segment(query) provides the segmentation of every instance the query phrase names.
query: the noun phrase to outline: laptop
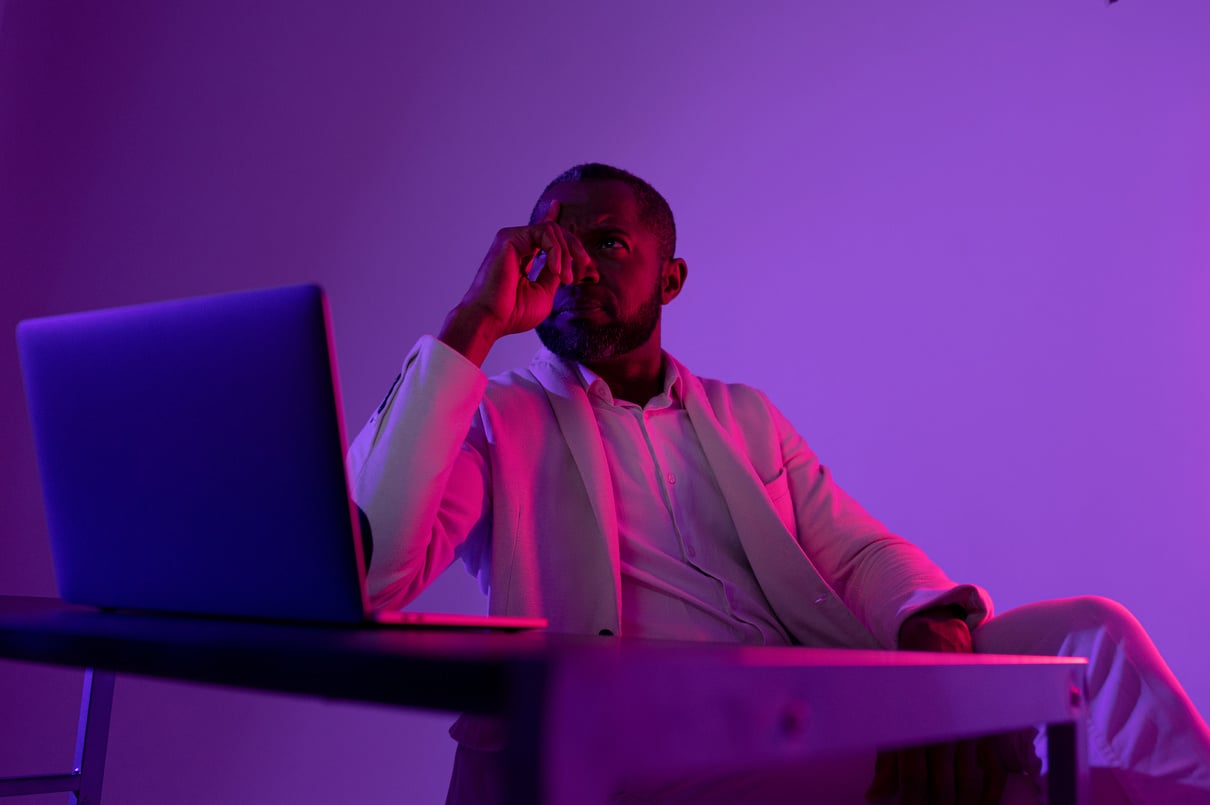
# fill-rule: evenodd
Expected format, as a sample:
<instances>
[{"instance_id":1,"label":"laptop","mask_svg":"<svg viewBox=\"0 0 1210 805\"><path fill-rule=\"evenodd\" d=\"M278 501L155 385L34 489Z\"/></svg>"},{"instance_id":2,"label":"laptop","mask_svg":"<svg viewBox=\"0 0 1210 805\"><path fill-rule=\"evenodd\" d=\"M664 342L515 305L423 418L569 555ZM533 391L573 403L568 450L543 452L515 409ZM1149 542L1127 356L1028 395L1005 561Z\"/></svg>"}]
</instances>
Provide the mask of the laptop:
<instances>
[{"instance_id":1,"label":"laptop","mask_svg":"<svg viewBox=\"0 0 1210 805\"><path fill-rule=\"evenodd\" d=\"M369 543L368 525L351 499L344 466L346 444L328 307L320 286L300 285L31 319L17 325L17 339L43 491L57 586L64 601L96 607L337 624L366 622L499 629L543 628L545 619L414 612L371 612L366 594L363 537Z\"/></svg>"}]
</instances>

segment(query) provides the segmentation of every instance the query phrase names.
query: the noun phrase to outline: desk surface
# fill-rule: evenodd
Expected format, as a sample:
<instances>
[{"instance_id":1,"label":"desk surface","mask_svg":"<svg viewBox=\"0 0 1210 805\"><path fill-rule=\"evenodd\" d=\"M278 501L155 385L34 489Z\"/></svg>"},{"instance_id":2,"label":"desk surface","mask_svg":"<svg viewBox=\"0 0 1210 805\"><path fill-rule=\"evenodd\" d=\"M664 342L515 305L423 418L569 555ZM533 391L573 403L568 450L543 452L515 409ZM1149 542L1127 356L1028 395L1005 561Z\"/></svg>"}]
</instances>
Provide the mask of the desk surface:
<instances>
[{"instance_id":1,"label":"desk surface","mask_svg":"<svg viewBox=\"0 0 1210 805\"><path fill-rule=\"evenodd\" d=\"M499 712L515 674L540 674L548 662L550 635L534 632L513 633L374 625L334 626L101 610L68 604L56 599L0 595L0 657L231 686L434 709Z\"/></svg>"},{"instance_id":2,"label":"desk surface","mask_svg":"<svg viewBox=\"0 0 1210 805\"><path fill-rule=\"evenodd\" d=\"M603 768L650 772L653 757L689 768L722 762L757 764L810 753L874 745L886 747L1008 731L1039 723L1074 724L1079 714L1083 659L714 645L571 636L544 632L510 633L372 625L323 626L94 610L51 599L0 596L0 657L205 683L395 705L502 715L524 744L517 752L539 766L552 802L574 802L588 779ZM609 782L591 782L598 793Z\"/></svg>"},{"instance_id":3,"label":"desk surface","mask_svg":"<svg viewBox=\"0 0 1210 805\"><path fill-rule=\"evenodd\" d=\"M959 668L1052 667L1055 671L1077 669L1086 664L1082 659L722 645L577 636L537 631L512 632L383 625L333 626L102 610L68 604L57 599L0 595L0 657L185 680L399 705L482 712L496 712L514 675L539 674L563 666L623 673L623 668L733 668L750 675L761 669L831 669L836 672L900 668Z\"/></svg>"}]
</instances>

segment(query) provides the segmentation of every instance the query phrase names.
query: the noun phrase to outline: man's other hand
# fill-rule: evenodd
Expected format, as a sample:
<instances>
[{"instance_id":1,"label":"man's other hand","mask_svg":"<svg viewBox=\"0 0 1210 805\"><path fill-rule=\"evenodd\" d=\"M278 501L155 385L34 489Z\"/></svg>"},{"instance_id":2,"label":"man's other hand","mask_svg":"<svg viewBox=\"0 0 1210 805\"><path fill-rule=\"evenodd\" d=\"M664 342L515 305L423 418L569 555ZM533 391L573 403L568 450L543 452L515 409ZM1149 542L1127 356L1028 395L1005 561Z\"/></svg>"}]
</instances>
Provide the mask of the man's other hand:
<instances>
[{"instance_id":1,"label":"man's other hand","mask_svg":"<svg viewBox=\"0 0 1210 805\"><path fill-rule=\"evenodd\" d=\"M1006 772L991 738L919 747L878 754L874 781L865 795L869 802L984 804L999 802L1004 791ZM917 613L904 622L899 633L900 650L973 653L972 635L958 607L939 607Z\"/></svg>"},{"instance_id":2,"label":"man's other hand","mask_svg":"<svg viewBox=\"0 0 1210 805\"><path fill-rule=\"evenodd\" d=\"M898 649L908 651L927 651L961 653L973 653L973 640L968 626L965 621L965 613L957 606L943 606L918 612L905 620L900 629L898 637Z\"/></svg>"}]
</instances>

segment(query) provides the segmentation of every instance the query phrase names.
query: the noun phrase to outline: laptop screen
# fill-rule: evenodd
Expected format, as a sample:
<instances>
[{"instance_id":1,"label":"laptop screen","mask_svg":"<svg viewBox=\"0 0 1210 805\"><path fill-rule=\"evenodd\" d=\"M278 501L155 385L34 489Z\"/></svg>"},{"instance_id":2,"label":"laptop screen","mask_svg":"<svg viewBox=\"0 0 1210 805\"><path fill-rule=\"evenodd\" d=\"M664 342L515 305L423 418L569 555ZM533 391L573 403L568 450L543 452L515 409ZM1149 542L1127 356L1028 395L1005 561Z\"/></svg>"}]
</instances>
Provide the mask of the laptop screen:
<instances>
[{"instance_id":1,"label":"laptop screen","mask_svg":"<svg viewBox=\"0 0 1210 805\"><path fill-rule=\"evenodd\" d=\"M345 440L325 296L317 286L294 286L28 320L18 325L18 344L42 481L57 583L65 601L104 607L337 622L359 621L367 611L357 509L350 502L344 470Z\"/></svg>"}]
</instances>

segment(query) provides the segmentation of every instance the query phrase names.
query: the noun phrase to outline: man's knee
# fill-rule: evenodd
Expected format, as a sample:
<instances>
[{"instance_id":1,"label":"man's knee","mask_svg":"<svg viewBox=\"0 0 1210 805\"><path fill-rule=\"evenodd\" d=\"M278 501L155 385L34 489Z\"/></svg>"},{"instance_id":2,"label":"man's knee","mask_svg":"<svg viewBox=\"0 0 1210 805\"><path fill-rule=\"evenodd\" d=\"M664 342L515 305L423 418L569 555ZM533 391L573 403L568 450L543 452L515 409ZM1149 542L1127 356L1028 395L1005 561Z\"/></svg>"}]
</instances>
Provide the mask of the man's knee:
<instances>
[{"instance_id":1,"label":"man's knee","mask_svg":"<svg viewBox=\"0 0 1210 805\"><path fill-rule=\"evenodd\" d=\"M1144 635L1143 629L1133 614L1121 603L1107 597L1090 595L1063 599L1059 603L1066 605L1068 629L1104 629L1117 639L1124 639Z\"/></svg>"},{"instance_id":2,"label":"man's knee","mask_svg":"<svg viewBox=\"0 0 1210 805\"><path fill-rule=\"evenodd\" d=\"M1094 645L1108 638L1111 643L1125 642L1135 644L1148 645L1150 641L1134 616L1119 602L1100 596L1079 596L1027 604L996 616L973 632L976 650L985 653L1027 654L1071 656L1088 656Z\"/></svg>"}]
</instances>

